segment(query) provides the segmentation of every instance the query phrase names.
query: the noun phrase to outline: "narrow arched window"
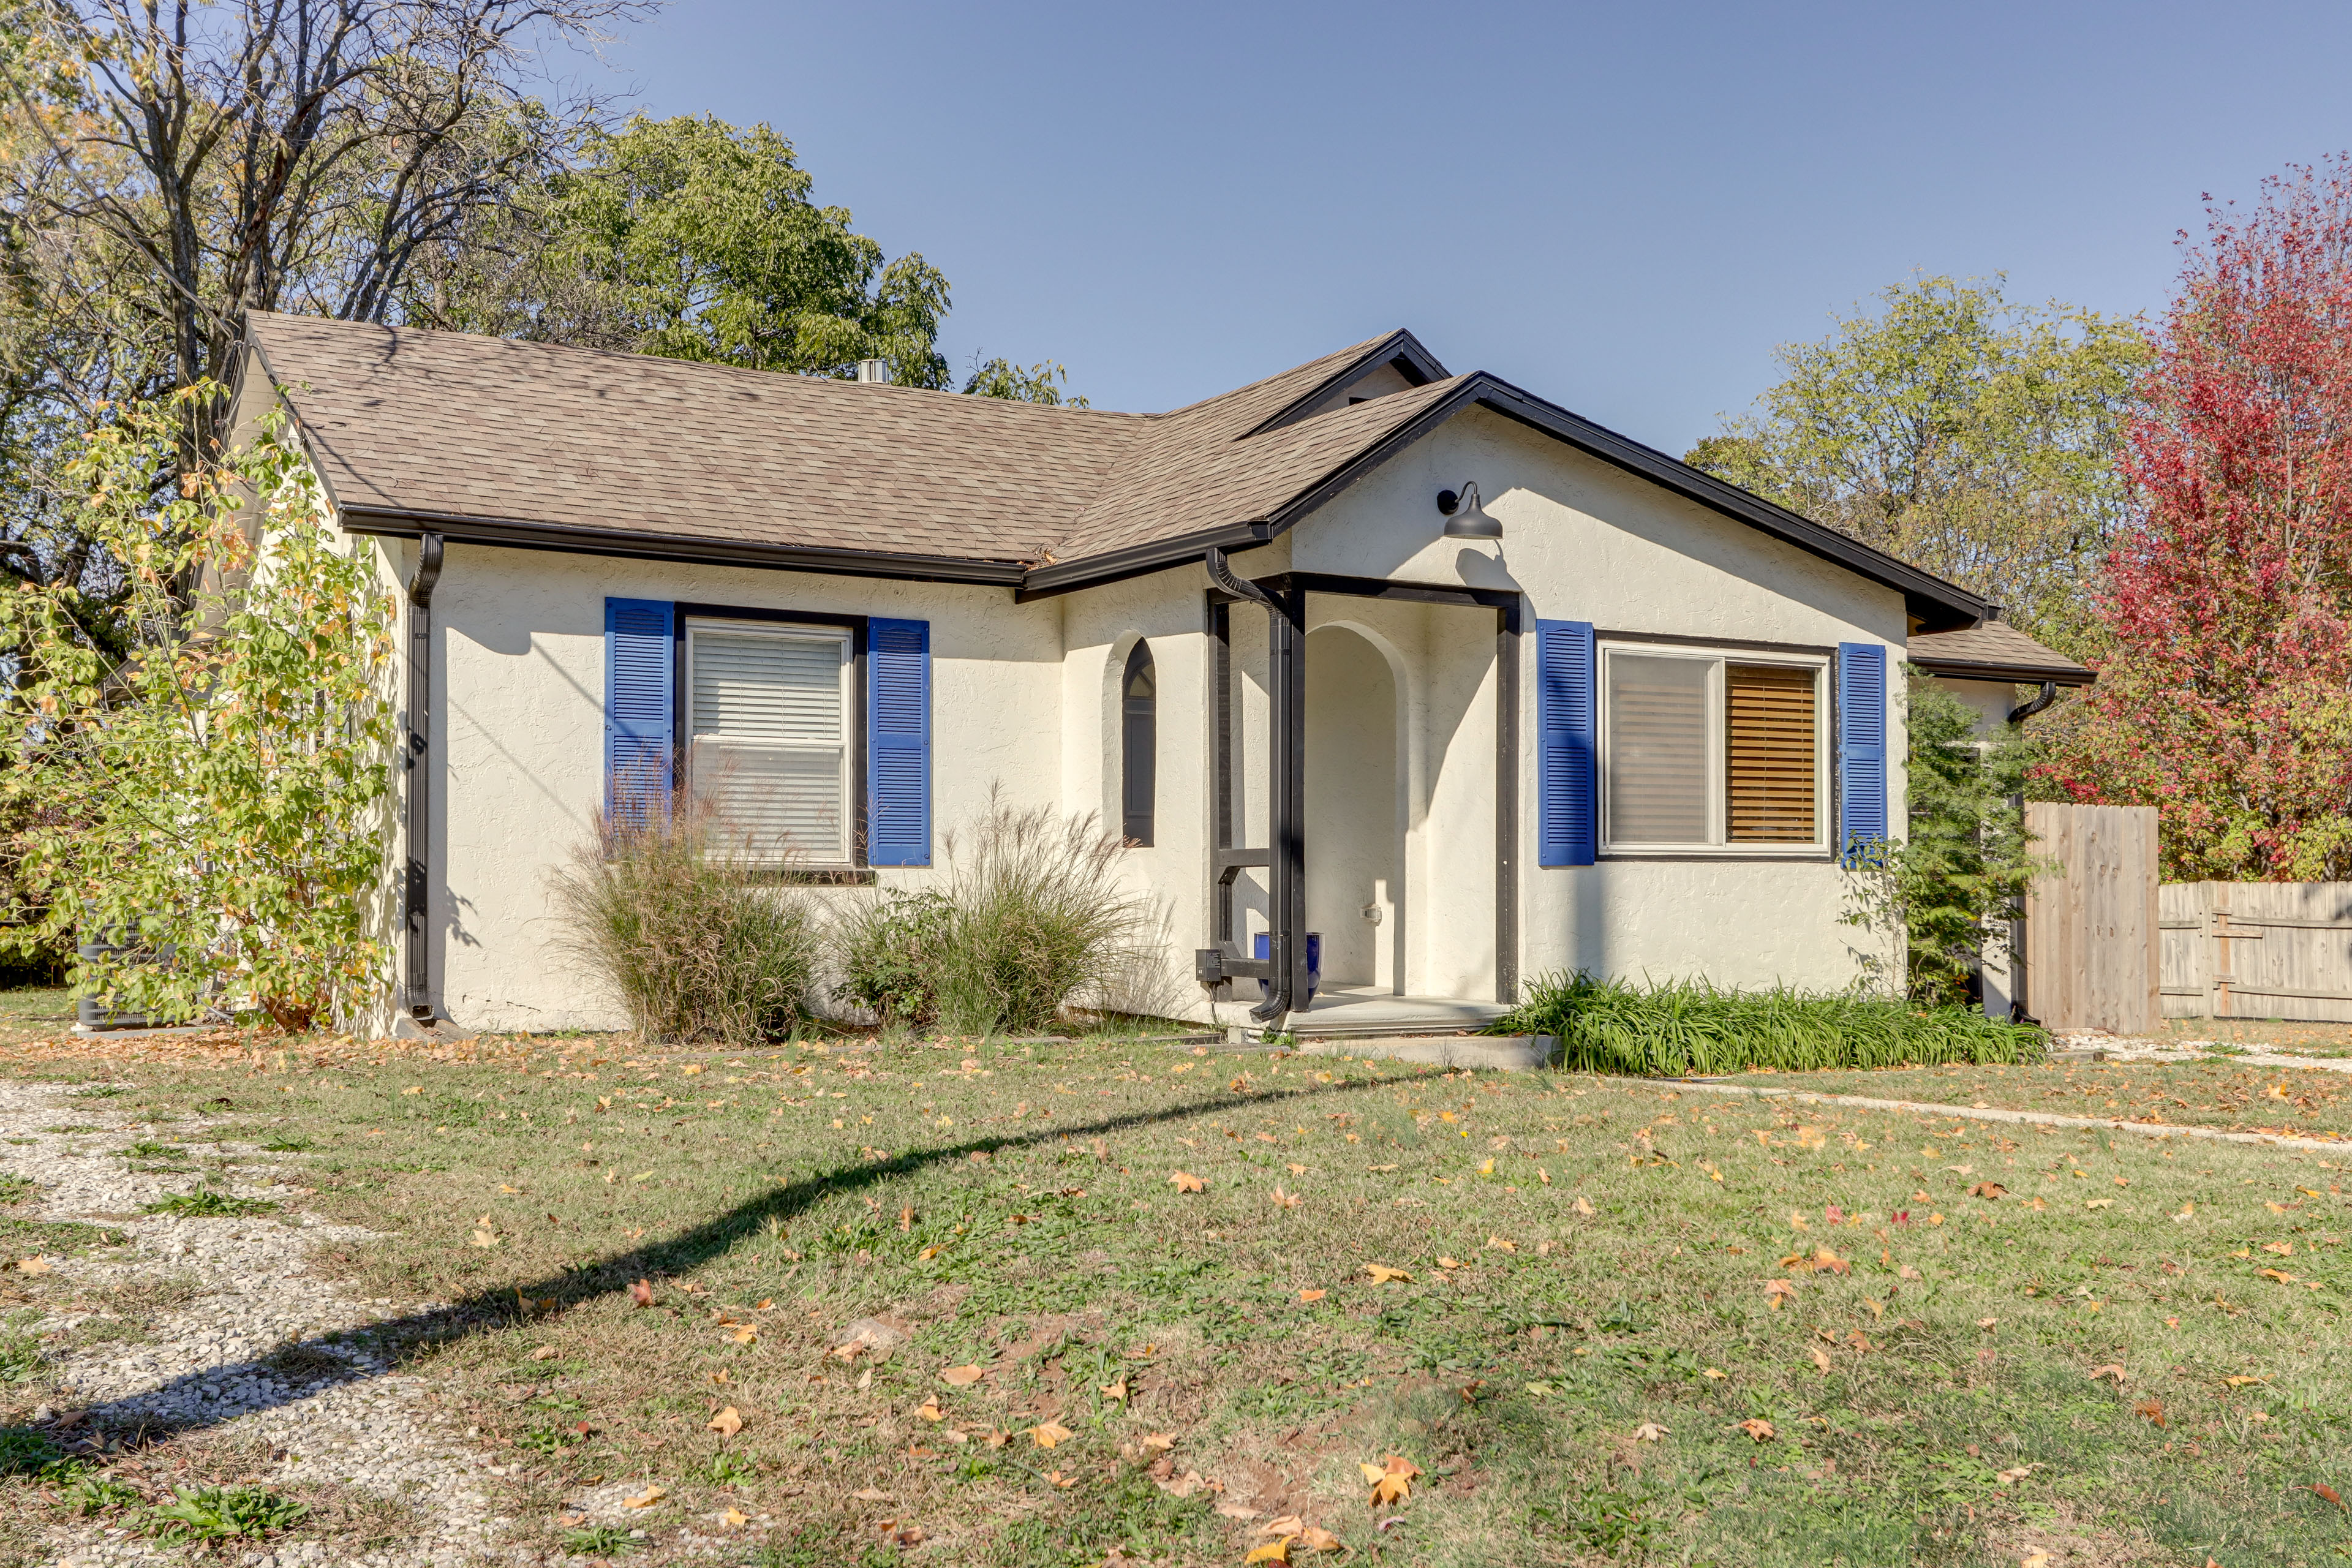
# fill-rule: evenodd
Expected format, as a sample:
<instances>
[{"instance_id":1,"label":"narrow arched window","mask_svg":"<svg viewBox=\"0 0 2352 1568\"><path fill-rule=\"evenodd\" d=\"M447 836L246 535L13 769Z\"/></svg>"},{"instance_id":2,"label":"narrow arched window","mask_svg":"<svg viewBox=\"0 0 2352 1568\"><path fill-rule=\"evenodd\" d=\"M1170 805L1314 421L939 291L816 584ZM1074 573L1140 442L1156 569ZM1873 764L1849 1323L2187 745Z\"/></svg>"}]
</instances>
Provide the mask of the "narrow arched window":
<instances>
[{"instance_id":1,"label":"narrow arched window","mask_svg":"<svg viewBox=\"0 0 2352 1568\"><path fill-rule=\"evenodd\" d=\"M1148 643L1139 640L1129 654L1122 679L1122 837L1131 844L1152 846L1156 785L1156 676Z\"/></svg>"}]
</instances>

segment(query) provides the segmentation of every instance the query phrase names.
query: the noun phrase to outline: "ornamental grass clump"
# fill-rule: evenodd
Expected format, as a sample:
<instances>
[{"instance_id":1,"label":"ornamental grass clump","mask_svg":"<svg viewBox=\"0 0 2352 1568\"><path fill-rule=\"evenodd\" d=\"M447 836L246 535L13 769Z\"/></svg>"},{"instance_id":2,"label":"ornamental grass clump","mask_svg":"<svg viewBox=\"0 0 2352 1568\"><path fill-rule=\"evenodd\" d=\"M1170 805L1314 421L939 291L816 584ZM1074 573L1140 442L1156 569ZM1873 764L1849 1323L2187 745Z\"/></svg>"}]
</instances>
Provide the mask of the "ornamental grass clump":
<instances>
[{"instance_id":1,"label":"ornamental grass clump","mask_svg":"<svg viewBox=\"0 0 2352 1568\"><path fill-rule=\"evenodd\" d=\"M712 816L682 797L672 811L653 809L600 816L595 839L575 850L571 865L552 878L557 918L581 967L625 1007L638 1034L650 1040L744 1046L788 1036L806 1019L818 938L803 898L761 881L759 858L724 832Z\"/></svg>"},{"instance_id":2,"label":"ornamental grass clump","mask_svg":"<svg viewBox=\"0 0 2352 1568\"><path fill-rule=\"evenodd\" d=\"M1123 843L1089 816L1068 816L1048 806L1018 808L993 793L978 816L943 837L944 887L890 896L844 916L835 932L840 996L890 1025L940 1028L959 1036L1038 1032L1051 1026L1070 1008L1114 1009L1134 988L1130 977L1152 965L1157 928L1150 900L1123 887L1118 871Z\"/></svg>"},{"instance_id":3,"label":"ornamental grass clump","mask_svg":"<svg viewBox=\"0 0 2352 1568\"><path fill-rule=\"evenodd\" d=\"M1718 989L1701 980L1637 985L1580 973L1543 975L1531 984L1528 999L1491 1027L1496 1034L1551 1034L1561 1042L1561 1065L1570 1070L1663 1077L1721 1074L1756 1068L1789 1071L2034 1061L2044 1056L2047 1041L2041 1030L1994 1019L1966 1006L1924 1007L1906 1001L1850 993L1810 994L1784 987L1750 991Z\"/></svg>"}]
</instances>

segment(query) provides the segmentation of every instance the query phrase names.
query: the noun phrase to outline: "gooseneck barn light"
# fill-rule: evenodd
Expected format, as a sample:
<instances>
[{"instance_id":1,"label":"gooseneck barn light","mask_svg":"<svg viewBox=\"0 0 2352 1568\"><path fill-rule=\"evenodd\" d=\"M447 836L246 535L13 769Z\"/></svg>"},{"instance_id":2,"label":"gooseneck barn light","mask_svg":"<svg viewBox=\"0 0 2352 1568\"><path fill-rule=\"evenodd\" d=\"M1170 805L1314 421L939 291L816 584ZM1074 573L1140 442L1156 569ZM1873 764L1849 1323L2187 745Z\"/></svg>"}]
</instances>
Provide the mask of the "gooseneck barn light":
<instances>
[{"instance_id":1,"label":"gooseneck barn light","mask_svg":"<svg viewBox=\"0 0 2352 1568\"><path fill-rule=\"evenodd\" d=\"M1464 540L1499 540L1503 535L1502 523L1483 509L1475 481L1465 481L1460 492L1451 489L1441 490L1435 499L1438 509L1447 519L1443 531L1444 537Z\"/></svg>"}]
</instances>

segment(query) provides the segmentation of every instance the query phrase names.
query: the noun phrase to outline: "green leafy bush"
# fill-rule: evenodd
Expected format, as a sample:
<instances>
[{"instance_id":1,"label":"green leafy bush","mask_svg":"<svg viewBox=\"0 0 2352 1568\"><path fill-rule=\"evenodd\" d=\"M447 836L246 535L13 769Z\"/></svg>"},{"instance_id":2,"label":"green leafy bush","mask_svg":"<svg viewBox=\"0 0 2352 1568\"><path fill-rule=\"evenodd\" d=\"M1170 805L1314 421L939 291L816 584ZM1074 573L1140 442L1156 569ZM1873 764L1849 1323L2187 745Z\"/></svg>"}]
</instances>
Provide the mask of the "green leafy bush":
<instances>
[{"instance_id":1,"label":"green leafy bush","mask_svg":"<svg viewBox=\"0 0 2352 1568\"><path fill-rule=\"evenodd\" d=\"M364 1009L381 992L387 953L378 939L392 712L383 699L392 656L391 609L364 553L349 552L332 527L329 500L300 447L272 419L246 447L221 461L183 462L189 418L221 388L200 384L161 403L123 407L64 466L61 501L128 577L126 616L142 639L122 658L89 637L72 573L0 595L0 648L15 665L7 699L19 750L0 772L0 826L9 826L6 942L23 950L106 935L104 956L74 960L73 989L123 1012L186 1018L207 1007L256 1008L278 1028L298 1031Z\"/></svg>"},{"instance_id":2,"label":"green leafy bush","mask_svg":"<svg viewBox=\"0 0 2352 1568\"><path fill-rule=\"evenodd\" d=\"M1580 973L1542 975L1530 984L1528 999L1490 1027L1495 1034L1550 1034L1561 1041L1563 1067L1575 1070L1647 1076L1712 1075L1758 1068L1791 1071L1952 1063L2010 1063L2039 1059L2047 1038L2037 1029L1988 1018L1979 1011L1962 1007L1924 1008L1902 1000L1855 994L1809 994L1785 988L1748 991L1718 989L1700 980L1639 986Z\"/></svg>"},{"instance_id":3,"label":"green leafy bush","mask_svg":"<svg viewBox=\"0 0 2352 1568\"><path fill-rule=\"evenodd\" d=\"M806 1017L818 940L803 897L762 882L755 862L709 815L680 799L675 810L601 816L596 839L576 851L570 866L552 879L559 921L582 964L625 1006L637 1031L646 1038L743 1046L786 1036Z\"/></svg>"},{"instance_id":4,"label":"green leafy bush","mask_svg":"<svg viewBox=\"0 0 2352 1568\"><path fill-rule=\"evenodd\" d=\"M835 935L841 974L836 994L890 1024L929 1027L939 1016L939 984L952 951L957 923L955 905L936 889L908 894L896 894L856 909L841 921Z\"/></svg>"}]
</instances>

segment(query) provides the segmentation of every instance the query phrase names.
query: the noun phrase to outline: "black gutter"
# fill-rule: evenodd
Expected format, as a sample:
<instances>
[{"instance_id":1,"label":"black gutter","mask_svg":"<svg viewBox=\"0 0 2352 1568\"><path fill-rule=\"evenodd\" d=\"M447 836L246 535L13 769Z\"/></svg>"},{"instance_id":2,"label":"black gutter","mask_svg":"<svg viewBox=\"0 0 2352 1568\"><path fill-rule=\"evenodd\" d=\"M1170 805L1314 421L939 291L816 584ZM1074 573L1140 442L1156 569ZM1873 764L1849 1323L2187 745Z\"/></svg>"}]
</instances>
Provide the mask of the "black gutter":
<instances>
[{"instance_id":1,"label":"black gutter","mask_svg":"<svg viewBox=\"0 0 2352 1568\"><path fill-rule=\"evenodd\" d=\"M1128 547L1075 563L1047 564L1029 569L1014 595L1016 603L1026 603L1087 587L1097 586L1202 561L1209 554L1248 550L1269 542L1269 528L1263 521L1231 524L1178 538Z\"/></svg>"},{"instance_id":2,"label":"black gutter","mask_svg":"<svg viewBox=\"0 0 2352 1568\"><path fill-rule=\"evenodd\" d=\"M832 547L793 546L661 535L642 531L533 522L380 507L349 506L342 510L343 528L352 533L390 537L417 537L436 531L453 542L684 563L801 571L816 574L961 583L1015 587L1024 582L1024 568L1015 563Z\"/></svg>"},{"instance_id":3,"label":"black gutter","mask_svg":"<svg viewBox=\"0 0 2352 1568\"><path fill-rule=\"evenodd\" d=\"M2008 715L2008 723L2017 724L2050 707L2055 700L2059 682L2044 679L2037 695L2027 702L2011 709Z\"/></svg>"},{"instance_id":4,"label":"black gutter","mask_svg":"<svg viewBox=\"0 0 2352 1568\"><path fill-rule=\"evenodd\" d=\"M1981 662L1936 658L1912 658L1907 661L1926 673L1948 678L2021 684L2046 683L2070 687L2086 687L2095 682L2095 672L2084 668L2066 665L2028 665L2008 662Z\"/></svg>"},{"instance_id":5,"label":"black gutter","mask_svg":"<svg viewBox=\"0 0 2352 1568\"><path fill-rule=\"evenodd\" d=\"M407 1014L421 1025L433 1023L436 1012L430 998L432 952L429 888L429 708L431 686L431 599L443 568L443 538L436 531L420 534L419 567L408 588L410 635L408 668L407 736L405 754L404 944L405 966L404 997Z\"/></svg>"}]
</instances>

